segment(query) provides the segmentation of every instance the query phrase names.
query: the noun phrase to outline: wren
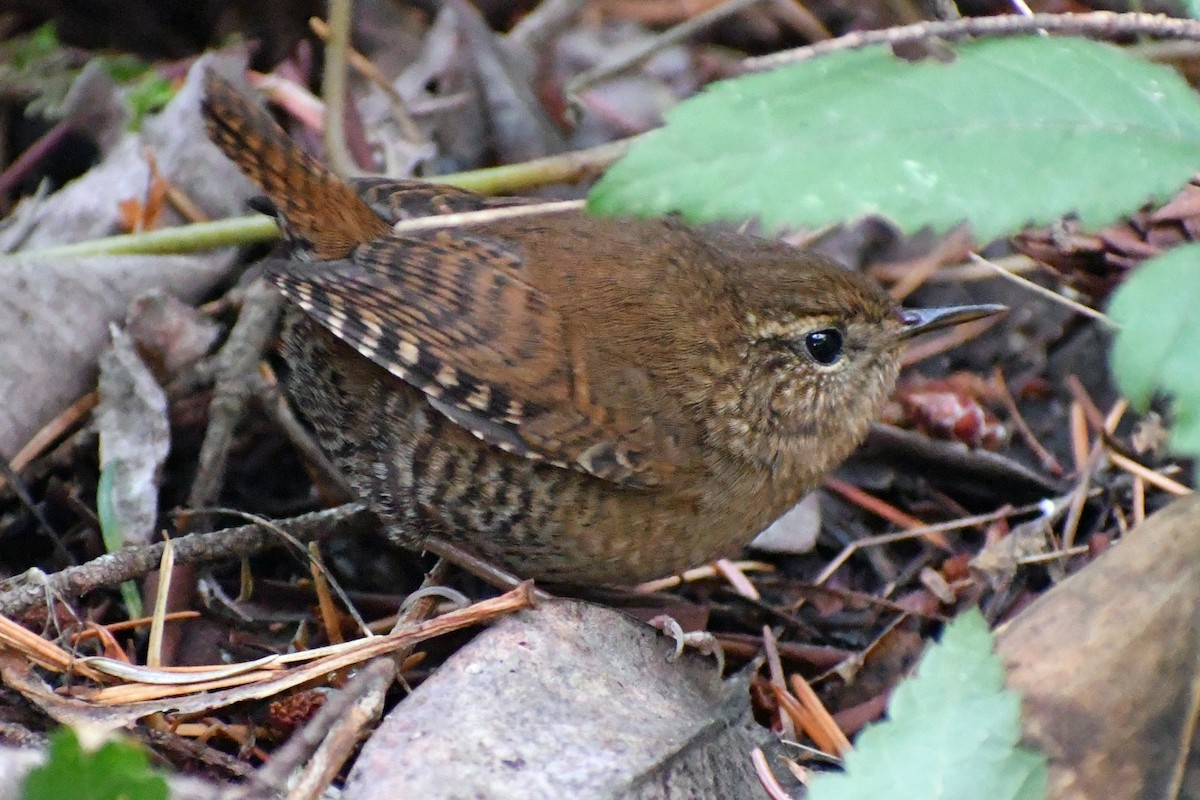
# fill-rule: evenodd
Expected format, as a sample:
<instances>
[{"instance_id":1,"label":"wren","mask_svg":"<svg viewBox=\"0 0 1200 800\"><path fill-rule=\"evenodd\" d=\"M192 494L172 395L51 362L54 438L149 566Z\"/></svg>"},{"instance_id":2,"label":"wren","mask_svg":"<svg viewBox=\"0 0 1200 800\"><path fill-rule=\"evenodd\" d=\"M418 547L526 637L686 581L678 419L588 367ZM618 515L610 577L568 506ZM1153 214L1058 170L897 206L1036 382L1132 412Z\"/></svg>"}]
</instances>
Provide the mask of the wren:
<instances>
[{"instance_id":1,"label":"wren","mask_svg":"<svg viewBox=\"0 0 1200 800\"><path fill-rule=\"evenodd\" d=\"M397 544L420 549L425 538L445 542L523 577L569 585L630 584L733 554L813 488L858 445L895 385L903 342L918 333L997 313L998 305L902 311L879 287L818 254L748 235L692 228L674 220L604 219L578 211L501 219L455 228L398 236L391 227L398 219L524 204L417 181L341 180L294 144L261 108L210 71L202 110L212 140L265 192L291 246L291 258L268 261L267 274L288 300L281 345L291 372L285 390L327 454L384 521Z\"/></svg>"}]
</instances>

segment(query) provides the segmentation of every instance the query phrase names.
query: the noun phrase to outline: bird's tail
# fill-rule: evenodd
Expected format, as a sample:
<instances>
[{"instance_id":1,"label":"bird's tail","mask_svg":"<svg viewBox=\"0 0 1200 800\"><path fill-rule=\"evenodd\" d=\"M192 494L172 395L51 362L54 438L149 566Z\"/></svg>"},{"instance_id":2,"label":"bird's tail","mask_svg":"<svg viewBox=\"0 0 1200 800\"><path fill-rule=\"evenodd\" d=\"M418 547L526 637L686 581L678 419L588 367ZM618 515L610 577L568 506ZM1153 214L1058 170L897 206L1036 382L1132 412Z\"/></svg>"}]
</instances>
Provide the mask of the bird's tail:
<instances>
[{"instance_id":1,"label":"bird's tail","mask_svg":"<svg viewBox=\"0 0 1200 800\"><path fill-rule=\"evenodd\" d=\"M357 244L390 233L390 226L369 208L347 183L298 147L262 108L249 100L210 68L204 76L205 93L202 110L210 139L250 178L263 190L277 210L287 228L286 234L309 245L318 259L328 260L345 258Z\"/></svg>"}]
</instances>

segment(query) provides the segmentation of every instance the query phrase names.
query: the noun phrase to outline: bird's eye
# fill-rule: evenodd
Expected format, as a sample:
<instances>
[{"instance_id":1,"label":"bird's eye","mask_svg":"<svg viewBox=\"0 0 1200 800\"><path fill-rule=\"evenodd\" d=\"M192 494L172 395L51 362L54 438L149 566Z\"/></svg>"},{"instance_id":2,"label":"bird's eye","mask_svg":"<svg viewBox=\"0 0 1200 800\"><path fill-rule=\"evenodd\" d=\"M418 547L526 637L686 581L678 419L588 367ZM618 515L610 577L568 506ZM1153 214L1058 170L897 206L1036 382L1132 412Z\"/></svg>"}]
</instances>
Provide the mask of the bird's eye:
<instances>
[{"instance_id":1,"label":"bird's eye","mask_svg":"<svg viewBox=\"0 0 1200 800\"><path fill-rule=\"evenodd\" d=\"M818 363L824 365L831 365L838 361L842 354L843 342L843 337L840 331L834 328L829 328L810 332L805 336L804 345L809 355Z\"/></svg>"}]
</instances>

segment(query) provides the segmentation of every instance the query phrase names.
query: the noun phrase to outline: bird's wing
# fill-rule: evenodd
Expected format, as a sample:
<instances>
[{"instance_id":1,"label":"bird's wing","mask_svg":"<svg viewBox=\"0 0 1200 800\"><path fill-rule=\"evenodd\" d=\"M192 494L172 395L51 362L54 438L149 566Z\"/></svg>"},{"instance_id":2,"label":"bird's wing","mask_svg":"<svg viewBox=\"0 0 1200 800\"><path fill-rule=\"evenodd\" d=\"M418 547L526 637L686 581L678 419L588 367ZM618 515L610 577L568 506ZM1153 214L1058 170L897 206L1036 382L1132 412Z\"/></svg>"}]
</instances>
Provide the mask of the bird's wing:
<instances>
[{"instance_id":1,"label":"bird's wing","mask_svg":"<svg viewBox=\"0 0 1200 800\"><path fill-rule=\"evenodd\" d=\"M346 260L305 262L277 260L269 262L268 275L284 294L324 327L368 359L424 392L432 406L485 442L523 456L573 468L620 485L648 488L665 484L680 465L680 447L669 426L663 425L634 397L594 397L595 382L581 372L583 361L572 353L579 346L559 312L530 280L517 248L502 239L442 231L418 237L386 236L360 245Z\"/></svg>"}]
</instances>

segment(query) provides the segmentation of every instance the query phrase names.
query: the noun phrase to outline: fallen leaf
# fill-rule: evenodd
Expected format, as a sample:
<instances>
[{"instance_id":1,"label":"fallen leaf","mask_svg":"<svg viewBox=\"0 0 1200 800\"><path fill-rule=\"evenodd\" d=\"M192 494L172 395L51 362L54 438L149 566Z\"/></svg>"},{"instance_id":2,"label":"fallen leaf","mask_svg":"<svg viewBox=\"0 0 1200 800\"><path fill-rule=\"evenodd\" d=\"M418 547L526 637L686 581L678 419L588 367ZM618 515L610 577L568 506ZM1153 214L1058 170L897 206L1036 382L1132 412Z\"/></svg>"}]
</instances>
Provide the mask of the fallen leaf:
<instances>
[{"instance_id":1,"label":"fallen leaf","mask_svg":"<svg viewBox=\"0 0 1200 800\"><path fill-rule=\"evenodd\" d=\"M170 445L166 394L138 355L130 335L113 327L111 347L100 358L99 402L93 416L100 435L100 461L101 473L98 505L105 542L111 552L124 544L146 544L156 535L159 479Z\"/></svg>"},{"instance_id":2,"label":"fallen leaf","mask_svg":"<svg viewBox=\"0 0 1200 800\"><path fill-rule=\"evenodd\" d=\"M141 150L152 146L165 177L188 188L189 196L214 217L244 213L244 201L254 193L253 187L204 135L199 114L200 81L190 80L162 113L146 121L139 136L128 135L103 162L43 202L23 201L0 234L0 252L18 251L2 256L6 290L0 294L0 395L6 399L0 408L0 457L13 455L39 429L94 385L96 360L108 340L109 324L121 320L132 299L156 287L193 302L211 291L225 277L237 257L234 247L191 256L38 257L30 250L111 235L119 228L117 199L142 193L150 175ZM189 74L196 75L218 60L210 56L198 60Z\"/></svg>"}]
</instances>

